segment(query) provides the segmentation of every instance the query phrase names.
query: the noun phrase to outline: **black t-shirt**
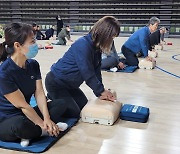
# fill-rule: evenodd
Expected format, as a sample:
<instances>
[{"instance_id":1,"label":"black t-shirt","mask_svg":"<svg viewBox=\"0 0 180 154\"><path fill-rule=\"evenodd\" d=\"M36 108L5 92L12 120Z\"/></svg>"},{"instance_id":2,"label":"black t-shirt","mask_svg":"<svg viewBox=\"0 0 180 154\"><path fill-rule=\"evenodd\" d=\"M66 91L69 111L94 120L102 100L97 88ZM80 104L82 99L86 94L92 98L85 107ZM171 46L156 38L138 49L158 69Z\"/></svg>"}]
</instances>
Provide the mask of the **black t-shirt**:
<instances>
[{"instance_id":1,"label":"black t-shirt","mask_svg":"<svg viewBox=\"0 0 180 154\"><path fill-rule=\"evenodd\" d=\"M150 42L150 45L151 47L155 45L158 45L160 42L160 30L155 31L154 33L150 34L150 40L149 38Z\"/></svg>"},{"instance_id":2,"label":"black t-shirt","mask_svg":"<svg viewBox=\"0 0 180 154\"><path fill-rule=\"evenodd\" d=\"M14 92L19 89L22 93L24 96L27 103L30 103L30 99L31 97L34 93L36 89L36 80L40 80L41 79L41 75L39 65L37 61L30 59L26 60L26 65L25 69L21 68L10 58L9 58L3 62L0 66L0 120L2 119L11 117L15 115L18 115L22 114L22 111L14 106L14 105L5 98L4 95Z\"/></svg>"}]
</instances>

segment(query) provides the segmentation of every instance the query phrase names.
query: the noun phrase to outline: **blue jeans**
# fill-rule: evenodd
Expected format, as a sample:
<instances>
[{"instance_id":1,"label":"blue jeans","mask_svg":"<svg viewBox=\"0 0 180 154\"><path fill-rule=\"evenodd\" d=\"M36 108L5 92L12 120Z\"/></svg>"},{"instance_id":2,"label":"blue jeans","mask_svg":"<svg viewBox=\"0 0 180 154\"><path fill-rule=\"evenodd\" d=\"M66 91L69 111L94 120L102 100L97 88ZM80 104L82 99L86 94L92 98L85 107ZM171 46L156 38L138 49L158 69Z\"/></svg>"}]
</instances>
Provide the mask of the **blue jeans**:
<instances>
[{"instance_id":1,"label":"blue jeans","mask_svg":"<svg viewBox=\"0 0 180 154\"><path fill-rule=\"evenodd\" d=\"M102 59L101 64L101 69L109 69L115 67L117 67L118 63L119 65L119 60L117 58L110 56L104 59Z\"/></svg>"}]
</instances>

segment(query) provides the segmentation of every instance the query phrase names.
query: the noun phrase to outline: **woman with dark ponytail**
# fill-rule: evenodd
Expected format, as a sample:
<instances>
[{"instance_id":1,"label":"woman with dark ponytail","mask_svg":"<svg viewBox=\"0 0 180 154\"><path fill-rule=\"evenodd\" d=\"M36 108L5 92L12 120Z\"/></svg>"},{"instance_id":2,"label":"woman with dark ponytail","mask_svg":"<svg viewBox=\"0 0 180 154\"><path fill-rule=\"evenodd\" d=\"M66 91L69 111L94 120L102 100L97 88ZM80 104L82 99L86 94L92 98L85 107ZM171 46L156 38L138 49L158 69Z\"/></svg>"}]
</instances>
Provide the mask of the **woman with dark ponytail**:
<instances>
[{"instance_id":1,"label":"woman with dark ponytail","mask_svg":"<svg viewBox=\"0 0 180 154\"><path fill-rule=\"evenodd\" d=\"M8 55L8 53L6 51L6 43L4 42L0 44L0 63L6 60Z\"/></svg>"},{"instance_id":2,"label":"woman with dark ponytail","mask_svg":"<svg viewBox=\"0 0 180 154\"><path fill-rule=\"evenodd\" d=\"M55 100L47 103L46 100L43 88L40 70L38 62L35 60L31 60L38 54L38 47L35 41L32 26L26 24L20 23L13 23L6 27L5 32L5 42L0 44L0 62L3 62L0 66L0 140L5 141L15 141L21 139L21 146L26 146L29 144L29 140L45 135L57 136L59 132L64 130L67 128L67 124L59 122L62 114L64 114L66 107L66 103L61 100ZM38 106L34 107L29 106L32 95L34 95Z\"/></svg>"}]
</instances>

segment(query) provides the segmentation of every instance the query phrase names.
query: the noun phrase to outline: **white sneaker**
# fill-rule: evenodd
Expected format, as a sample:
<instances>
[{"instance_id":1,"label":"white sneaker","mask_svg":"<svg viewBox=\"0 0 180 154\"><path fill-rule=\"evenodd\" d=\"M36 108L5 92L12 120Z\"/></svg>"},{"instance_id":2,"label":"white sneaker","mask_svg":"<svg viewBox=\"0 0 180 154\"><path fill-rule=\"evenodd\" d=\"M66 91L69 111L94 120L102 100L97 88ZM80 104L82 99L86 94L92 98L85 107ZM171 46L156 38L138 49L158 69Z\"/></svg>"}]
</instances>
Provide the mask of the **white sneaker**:
<instances>
[{"instance_id":1,"label":"white sneaker","mask_svg":"<svg viewBox=\"0 0 180 154\"><path fill-rule=\"evenodd\" d=\"M21 139L20 145L23 147L27 147L29 144L30 140L26 139Z\"/></svg>"},{"instance_id":2,"label":"white sneaker","mask_svg":"<svg viewBox=\"0 0 180 154\"><path fill-rule=\"evenodd\" d=\"M65 131L68 127L68 125L67 124L62 122L58 122L56 125L59 127L61 131Z\"/></svg>"}]
</instances>

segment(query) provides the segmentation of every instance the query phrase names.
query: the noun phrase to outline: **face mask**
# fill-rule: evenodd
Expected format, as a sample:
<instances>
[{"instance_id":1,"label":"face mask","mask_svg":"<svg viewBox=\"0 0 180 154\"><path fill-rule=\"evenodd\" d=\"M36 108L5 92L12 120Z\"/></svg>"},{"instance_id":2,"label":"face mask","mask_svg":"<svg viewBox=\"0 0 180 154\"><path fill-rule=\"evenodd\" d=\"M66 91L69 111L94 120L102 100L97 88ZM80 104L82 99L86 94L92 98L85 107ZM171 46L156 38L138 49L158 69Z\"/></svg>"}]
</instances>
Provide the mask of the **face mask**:
<instances>
[{"instance_id":1,"label":"face mask","mask_svg":"<svg viewBox=\"0 0 180 154\"><path fill-rule=\"evenodd\" d=\"M37 55L38 51L38 47L37 43L33 43L35 44L29 46L29 50L25 55L27 59L29 59L33 58Z\"/></svg>"}]
</instances>

